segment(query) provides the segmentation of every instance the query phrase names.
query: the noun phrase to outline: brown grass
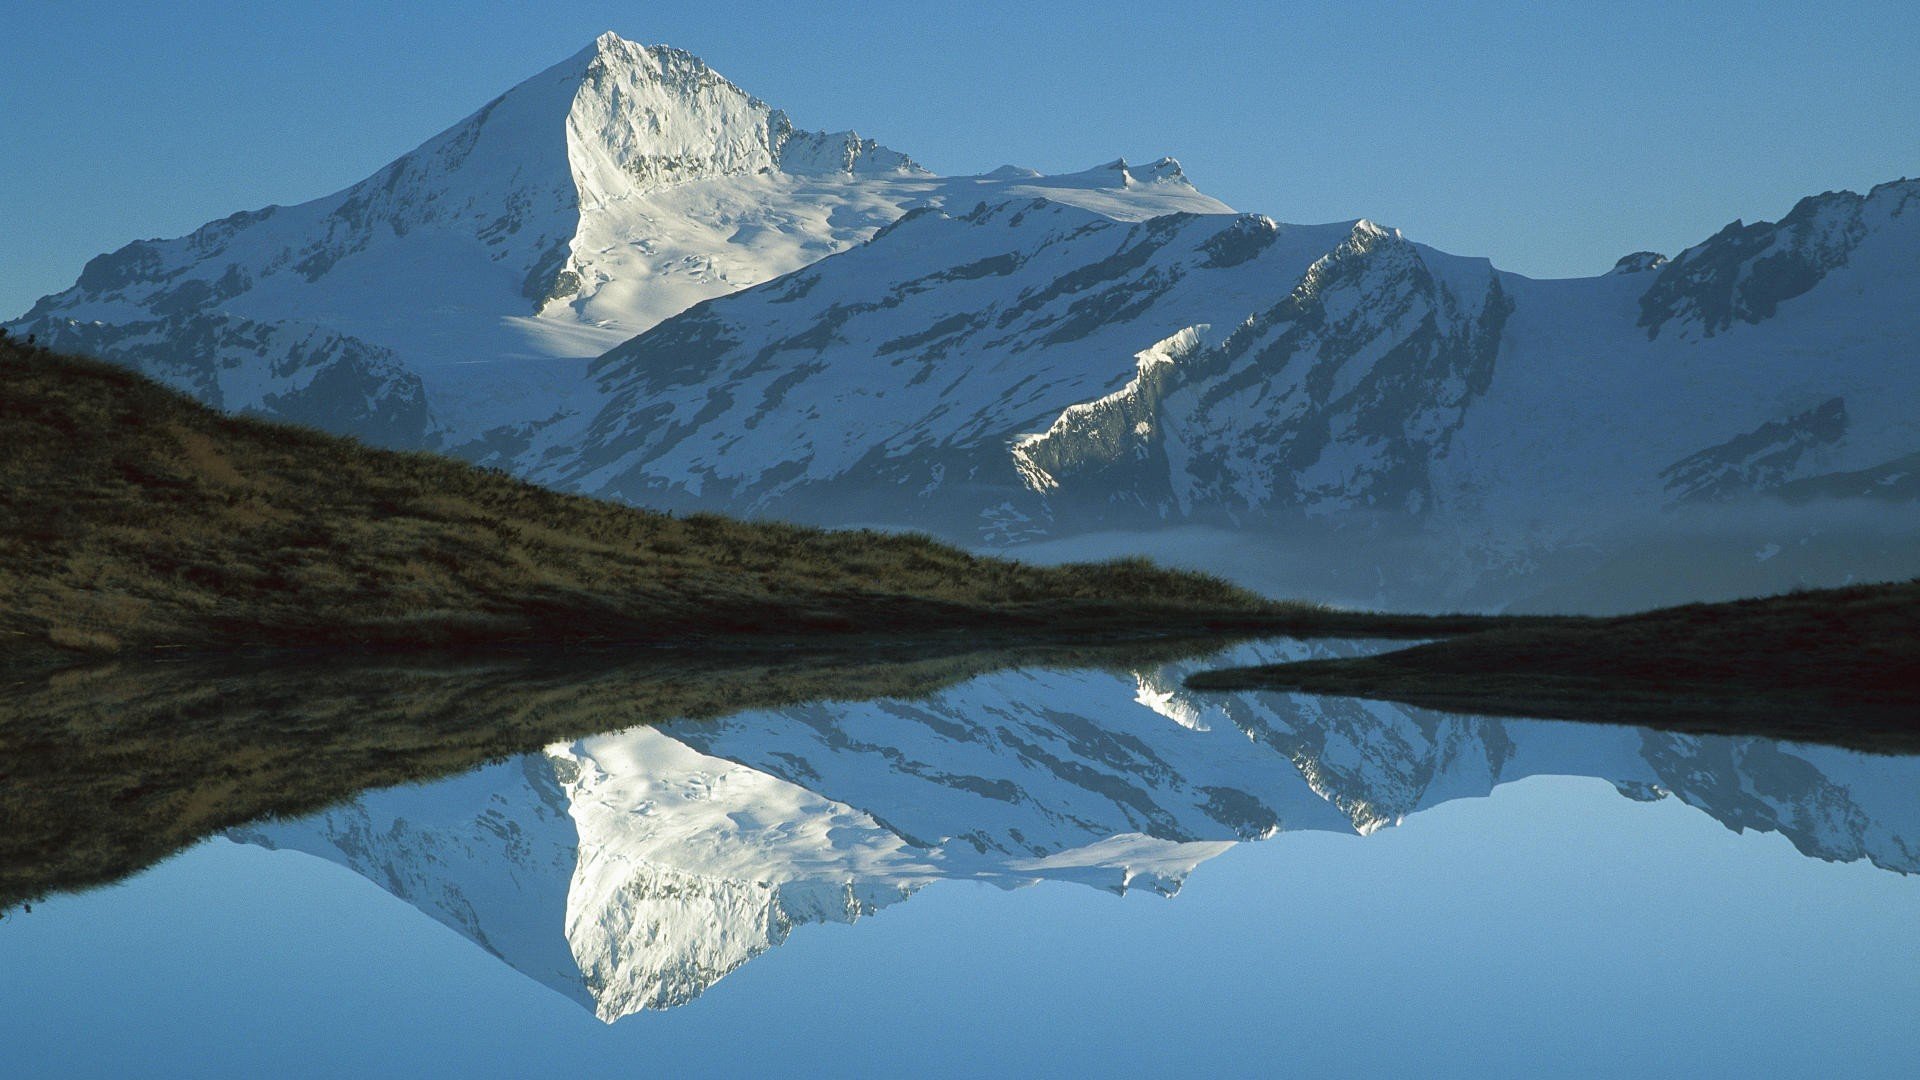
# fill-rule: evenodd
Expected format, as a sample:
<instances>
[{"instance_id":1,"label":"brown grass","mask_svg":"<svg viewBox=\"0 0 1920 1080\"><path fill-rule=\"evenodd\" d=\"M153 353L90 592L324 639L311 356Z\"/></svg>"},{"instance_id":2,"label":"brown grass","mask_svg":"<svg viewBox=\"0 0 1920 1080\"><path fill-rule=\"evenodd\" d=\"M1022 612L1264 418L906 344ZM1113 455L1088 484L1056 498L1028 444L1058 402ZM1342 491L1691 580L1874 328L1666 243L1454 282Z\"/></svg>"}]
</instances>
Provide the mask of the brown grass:
<instances>
[{"instance_id":1,"label":"brown grass","mask_svg":"<svg viewBox=\"0 0 1920 1080\"><path fill-rule=\"evenodd\" d=\"M1249 622L1308 609L1275 605L1211 576L1163 570L1144 560L1049 568L973 556L923 536L831 531L700 514L679 518L554 492L431 454L380 451L311 430L224 416L121 368L5 343L0 355L0 651L147 652L157 648L348 647L378 649L665 640L752 635L884 634L989 630L1078 633L1117 629L1140 633Z\"/></svg>"}]
</instances>

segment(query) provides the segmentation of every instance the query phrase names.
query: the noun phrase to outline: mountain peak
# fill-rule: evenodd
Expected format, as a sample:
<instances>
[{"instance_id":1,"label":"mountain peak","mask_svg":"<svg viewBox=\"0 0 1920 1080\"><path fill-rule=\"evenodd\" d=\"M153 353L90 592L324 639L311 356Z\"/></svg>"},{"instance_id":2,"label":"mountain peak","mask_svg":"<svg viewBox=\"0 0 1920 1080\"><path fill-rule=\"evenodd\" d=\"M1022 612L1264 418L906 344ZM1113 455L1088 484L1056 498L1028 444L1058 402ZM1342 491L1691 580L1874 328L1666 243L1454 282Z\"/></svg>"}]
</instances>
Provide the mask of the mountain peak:
<instances>
[{"instance_id":1,"label":"mountain peak","mask_svg":"<svg viewBox=\"0 0 1920 1080\"><path fill-rule=\"evenodd\" d=\"M1125 188L1130 188L1145 184L1170 184L1191 187L1178 161L1170 156L1164 156L1149 164L1137 167L1124 157L1068 176Z\"/></svg>"},{"instance_id":2,"label":"mountain peak","mask_svg":"<svg viewBox=\"0 0 1920 1080\"><path fill-rule=\"evenodd\" d=\"M308 388L319 339L364 360L368 385L383 385L382 364L421 376L419 391L389 395L416 442L439 430L484 431L520 413L528 394L551 399L565 393L572 368L525 360L585 360L703 300L761 283L863 241L913 207L1046 198L1115 220L1136 222L1177 210L1213 213L1231 209L1180 184L1149 183L1109 169L1056 178L1025 169L945 180L854 131L810 131L684 51L600 33L350 187L308 202L225 217L185 237L136 243L92 261L73 287L39 301L28 317L38 329L90 325L89 351L141 359L147 369L191 372L195 391L225 406L308 419L291 401L333 399L329 383ZM421 392L435 400L432 423L419 422ZM499 360L482 373L465 362L481 355ZM206 346L217 327L223 353ZM163 361L148 345L170 342ZM282 354L259 355L268 338Z\"/></svg>"},{"instance_id":3,"label":"mountain peak","mask_svg":"<svg viewBox=\"0 0 1920 1080\"><path fill-rule=\"evenodd\" d=\"M566 118L575 175L582 180L582 196L588 206L703 177L782 171L806 174L870 172L923 171L909 158L851 132L808 132L796 126L784 111L773 108L720 75L694 54L665 45L638 45L610 31L596 38Z\"/></svg>"},{"instance_id":4,"label":"mountain peak","mask_svg":"<svg viewBox=\"0 0 1920 1080\"><path fill-rule=\"evenodd\" d=\"M1389 239L1401 239L1400 229L1385 226L1368 218L1360 218L1353 222L1350 231L1351 239L1357 243L1371 243Z\"/></svg>"},{"instance_id":5,"label":"mountain peak","mask_svg":"<svg viewBox=\"0 0 1920 1080\"><path fill-rule=\"evenodd\" d=\"M1609 273L1613 275L1633 274L1656 269L1666 264L1670 260L1663 254L1651 251L1638 251L1621 257Z\"/></svg>"},{"instance_id":6,"label":"mountain peak","mask_svg":"<svg viewBox=\"0 0 1920 1080\"><path fill-rule=\"evenodd\" d=\"M576 54L577 58L601 57L619 61L635 61L657 63L667 59L702 68L709 68L703 60L693 53L665 44L648 44L624 38L615 31L609 30L600 34L585 48Z\"/></svg>"},{"instance_id":7,"label":"mountain peak","mask_svg":"<svg viewBox=\"0 0 1920 1080\"><path fill-rule=\"evenodd\" d=\"M1142 169L1152 182L1186 182L1186 178L1180 162L1171 156L1164 156Z\"/></svg>"},{"instance_id":8,"label":"mountain peak","mask_svg":"<svg viewBox=\"0 0 1920 1080\"><path fill-rule=\"evenodd\" d=\"M611 31L602 34L574 59L585 58L589 61L585 74L588 79L603 77L610 70L620 70L692 91L716 85L758 104L763 104L717 72L700 57L688 51L665 44L649 45L625 39Z\"/></svg>"}]
</instances>

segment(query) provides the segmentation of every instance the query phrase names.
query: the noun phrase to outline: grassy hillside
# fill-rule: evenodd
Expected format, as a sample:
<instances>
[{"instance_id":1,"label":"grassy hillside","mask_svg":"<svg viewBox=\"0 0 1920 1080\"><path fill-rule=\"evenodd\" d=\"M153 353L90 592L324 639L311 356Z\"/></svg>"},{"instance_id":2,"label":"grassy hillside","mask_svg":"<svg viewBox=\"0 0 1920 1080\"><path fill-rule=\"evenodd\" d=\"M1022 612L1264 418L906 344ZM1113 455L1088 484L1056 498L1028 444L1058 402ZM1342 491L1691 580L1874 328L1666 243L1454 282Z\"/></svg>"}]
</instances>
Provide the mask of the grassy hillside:
<instances>
[{"instance_id":1,"label":"grassy hillside","mask_svg":"<svg viewBox=\"0 0 1920 1080\"><path fill-rule=\"evenodd\" d=\"M1124 625L1136 630L1191 627L1277 616L1289 612L1210 576L1166 571L1139 560L1049 569L977 557L921 537L744 523L706 514L675 518L549 491L435 455L379 451L318 432L222 415L121 368L8 344L0 351L0 652L42 647L98 653L253 646L433 647L525 643L680 640L690 636L932 632L983 629L1077 632Z\"/></svg>"},{"instance_id":2,"label":"grassy hillside","mask_svg":"<svg viewBox=\"0 0 1920 1080\"><path fill-rule=\"evenodd\" d=\"M1889 751L1920 752L1920 581L1813 591L1728 603L1686 605L1626 617L1532 621L1370 657L1294 663L1202 673L1187 681L1195 689L1271 689L1386 699L1457 712L1635 723L1677 729L1772 736Z\"/></svg>"}]
</instances>

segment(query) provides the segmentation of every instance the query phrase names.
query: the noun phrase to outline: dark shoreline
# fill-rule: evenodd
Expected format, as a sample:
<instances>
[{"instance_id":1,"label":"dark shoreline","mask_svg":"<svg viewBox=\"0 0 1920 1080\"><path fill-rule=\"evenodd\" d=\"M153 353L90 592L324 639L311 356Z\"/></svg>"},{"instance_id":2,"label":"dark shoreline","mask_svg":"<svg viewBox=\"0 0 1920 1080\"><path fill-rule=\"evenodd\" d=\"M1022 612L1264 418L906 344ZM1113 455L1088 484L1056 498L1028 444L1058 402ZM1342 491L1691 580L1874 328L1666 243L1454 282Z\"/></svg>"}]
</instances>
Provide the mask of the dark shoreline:
<instances>
[{"instance_id":1,"label":"dark shoreline","mask_svg":"<svg viewBox=\"0 0 1920 1080\"><path fill-rule=\"evenodd\" d=\"M922 535L822 529L701 514L678 516L553 491L440 455L382 450L307 429L220 414L124 368L0 340L0 596L0 671L114 657L247 655L415 656L522 649L767 648L790 642L968 639L992 648L1012 639L1107 641L1189 634L1433 637L1488 628L1484 616L1374 616L1266 599L1212 575L1164 568L1140 558L1047 567L966 552Z\"/></svg>"},{"instance_id":2,"label":"dark shoreline","mask_svg":"<svg viewBox=\"0 0 1920 1080\"><path fill-rule=\"evenodd\" d=\"M251 821L313 813L368 790L454 775L562 740L678 719L700 719L814 701L921 696L988 671L1038 665L1118 669L1192 659L1225 647L1240 638L1206 634L1091 645L1071 642L907 642L723 649L491 650L423 657L327 653L198 656L151 662L120 659L19 673L0 688L0 855L0 911L50 892L82 889L119 880L202 838Z\"/></svg>"},{"instance_id":3,"label":"dark shoreline","mask_svg":"<svg viewBox=\"0 0 1920 1080\"><path fill-rule=\"evenodd\" d=\"M1201 672L1187 679L1190 689L1225 691L1270 690L1387 700L1450 712L1631 724L1689 732L1760 736L1888 753L1920 753L1920 581L1801 592L1729 603L1684 605L1630 616L1494 623L1486 629L1379 655Z\"/></svg>"},{"instance_id":4,"label":"dark shoreline","mask_svg":"<svg viewBox=\"0 0 1920 1080\"><path fill-rule=\"evenodd\" d=\"M164 644L97 654L34 643L0 650L0 678L29 678L54 671L109 662L138 664L219 662L300 664L314 661L432 663L498 659L618 658L652 654L703 652L716 655L751 656L783 653L800 655L917 654L1015 648L1100 648L1191 641L1222 642L1255 638L1429 640L1509 627L1517 623L1545 626L1569 621L1559 616L1520 617L1374 613L1280 605L1271 613L1244 610L1190 611L1063 609L1063 617L1052 616L1044 605L1029 611L1006 612L1004 618L907 626L879 631L824 631L803 635L785 631L720 633L677 630L623 637L563 637L553 641L533 641L521 636L449 644L431 634L418 643L391 641L361 643L332 641L237 645L220 642Z\"/></svg>"}]
</instances>

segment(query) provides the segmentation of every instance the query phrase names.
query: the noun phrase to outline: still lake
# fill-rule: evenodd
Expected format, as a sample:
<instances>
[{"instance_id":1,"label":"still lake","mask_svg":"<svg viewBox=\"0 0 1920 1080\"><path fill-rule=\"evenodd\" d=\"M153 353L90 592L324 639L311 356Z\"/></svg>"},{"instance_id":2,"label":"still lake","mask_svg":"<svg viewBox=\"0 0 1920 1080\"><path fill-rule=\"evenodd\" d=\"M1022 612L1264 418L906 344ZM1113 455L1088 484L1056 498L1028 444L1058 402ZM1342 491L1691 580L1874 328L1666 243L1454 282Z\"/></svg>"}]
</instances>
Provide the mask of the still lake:
<instances>
[{"instance_id":1,"label":"still lake","mask_svg":"<svg viewBox=\"0 0 1920 1080\"><path fill-rule=\"evenodd\" d=\"M1030 667L991 671L919 697L816 703L647 726L560 743L439 782L371 791L317 815L233 828L115 886L48 898L0 919L0 1072L8 1076L1049 1075L1914 1075L1920 975L1920 761L1748 738L1688 736L1627 727L1460 717L1388 704L1276 694L1195 694L1180 687L1188 670L1357 648L1280 641L1138 670Z\"/></svg>"}]
</instances>

